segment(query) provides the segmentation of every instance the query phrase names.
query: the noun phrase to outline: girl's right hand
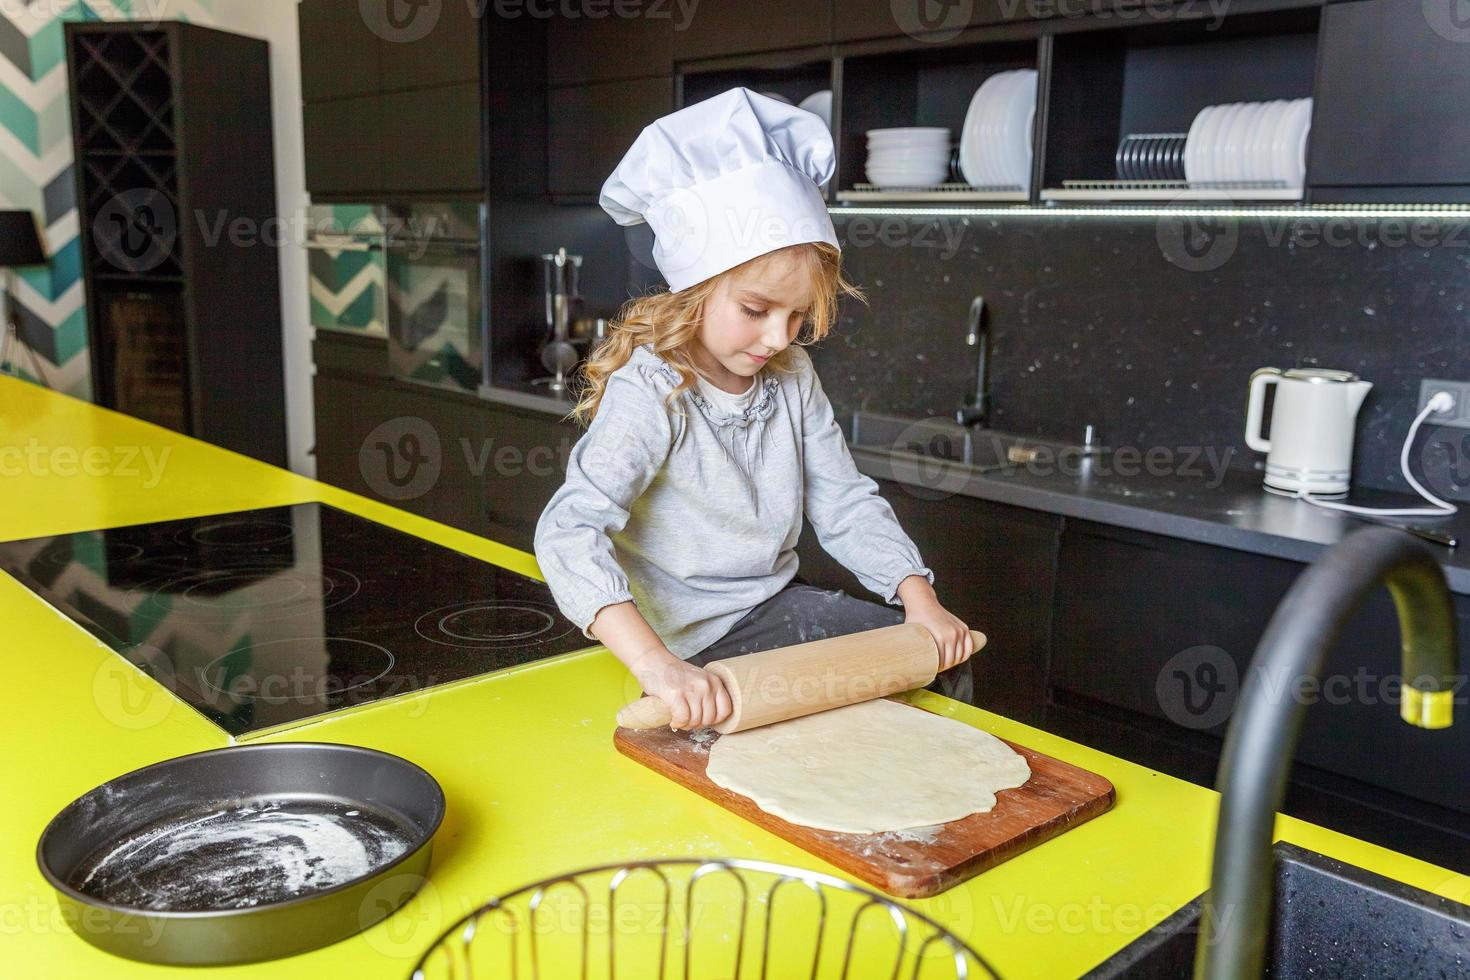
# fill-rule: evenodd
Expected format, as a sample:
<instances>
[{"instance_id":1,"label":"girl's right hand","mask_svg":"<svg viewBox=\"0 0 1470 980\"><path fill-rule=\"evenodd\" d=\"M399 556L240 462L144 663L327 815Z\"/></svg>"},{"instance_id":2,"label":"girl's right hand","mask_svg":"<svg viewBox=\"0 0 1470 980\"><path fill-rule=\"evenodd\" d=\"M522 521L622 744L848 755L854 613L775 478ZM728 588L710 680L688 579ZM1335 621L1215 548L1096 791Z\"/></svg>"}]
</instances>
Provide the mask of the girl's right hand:
<instances>
[{"instance_id":1,"label":"girl's right hand","mask_svg":"<svg viewBox=\"0 0 1470 980\"><path fill-rule=\"evenodd\" d=\"M639 679L646 694L657 697L668 706L671 716L670 726L676 730L712 726L725 719L732 710L730 696L721 679L705 670L672 657L670 661L639 674Z\"/></svg>"}]
</instances>

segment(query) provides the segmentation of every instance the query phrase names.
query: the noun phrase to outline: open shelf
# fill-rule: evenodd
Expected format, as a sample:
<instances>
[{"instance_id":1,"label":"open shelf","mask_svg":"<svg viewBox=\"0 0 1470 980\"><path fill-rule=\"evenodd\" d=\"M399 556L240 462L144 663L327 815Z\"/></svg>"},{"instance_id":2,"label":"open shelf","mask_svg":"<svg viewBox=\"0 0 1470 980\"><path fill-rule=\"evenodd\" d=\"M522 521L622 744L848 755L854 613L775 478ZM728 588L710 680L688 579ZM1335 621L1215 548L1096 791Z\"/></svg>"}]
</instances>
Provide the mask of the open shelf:
<instances>
[{"instance_id":1,"label":"open shelf","mask_svg":"<svg viewBox=\"0 0 1470 980\"><path fill-rule=\"evenodd\" d=\"M123 31L75 32L70 35L76 136L76 163L84 212L93 216L88 241L94 276L104 280L169 282L183 277L178 238L178 154L169 35L164 31Z\"/></svg>"},{"instance_id":2,"label":"open shelf","mask_svg":"<svg viewBox=\"0 0 1470 980\"><path fill-rule=\"evenodd\" d=\"M1204 201L1245 202L1257 201L1296 202L1302 200L1303 188L1285 185L1281 182L1228 182L1194 185L1186 181L1115 180L1111 181L1066 181L1064 187L1044 189L1040 195L1042 201L1076 202L1147 201L1194 202Z\"/></svg>"},{"instance_id":3,"label":"open shelf","mask_svg":"<svg viewBox=\"0 0 1470 980\"><path fill-rule=\"evenodd\" d=\"M1298 201L1303 190L1243 182L1194 188L1180 181L1119 181L1116 160L1119 144L1128 133L1187 133L1197 114L1208 105L1313 96L1320 14L1314 7L1248 15L1232 13L1225 21L1182 20L1101 31L1060 34L1053 36L1049 62L1048 106L1042 165L1041 200L1233 200Z\"/></svg>"},{"instance_id":4,"label":"open shelf","mask_svg":"<svg viewBox=\"0 0 1470 980\"><path fill-rule=\"evenodd\" d=\"M843 201L874 201L861 187L866 184L867 131L882 128L916 126L949 128L953 146L959 141L972 97L987 78L1002 71L1038 68L1038 41L1030 39L950 46L926 45L921 49L845 55L841 60L841 86L837 107L838 158L837 199ZM960 184L954 192L946 189L935 196L913 197L904 192L880 191L889 200L938 201L1002 201L1025 200L1030 196L1020 189L993 190ZM886 196L892 193L905 193L903 198Z\"/></svg>"},{"instance_id":5,"label":"open shelf","mask_svg":"<svg viewBox=\"0 0 1470 980\"><path fill-rule=\"evenodd\" d=\"M1024 189L1017 187L978 187L961 183L951 183L922 187L880 187L865 183L859 183L850 189L837 192L836 199L844 203L960 203L1001 202L1018 203L1027 201L1030 197Z\"/></svg>"}]
</instances>

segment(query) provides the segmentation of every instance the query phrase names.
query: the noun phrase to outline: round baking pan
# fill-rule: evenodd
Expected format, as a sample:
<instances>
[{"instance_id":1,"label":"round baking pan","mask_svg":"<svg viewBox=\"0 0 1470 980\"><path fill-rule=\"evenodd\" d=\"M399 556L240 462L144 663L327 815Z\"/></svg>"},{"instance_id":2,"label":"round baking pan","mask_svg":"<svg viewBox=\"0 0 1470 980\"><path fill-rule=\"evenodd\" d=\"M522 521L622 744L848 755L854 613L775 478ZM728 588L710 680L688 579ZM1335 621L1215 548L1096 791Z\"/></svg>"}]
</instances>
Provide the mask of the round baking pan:
<instances>
[{"instance_id":1,"label":"round baking pan","mask_svg":"<svg viewBox=\"0 0 1470 980\"><path fill-rule=\"evenodd\" d=\"M183 756L121 775L74 800L49 823L37 845L40 869L57 894L66 921L79 936L112 954L147 962L186 965L214 965L274 959L329 944L368 928L406 902L423 882L446 805L441 787L427 771L397 756L360 747L311 743L279 743L231 747Z\"/></svg>"}]
</instances>

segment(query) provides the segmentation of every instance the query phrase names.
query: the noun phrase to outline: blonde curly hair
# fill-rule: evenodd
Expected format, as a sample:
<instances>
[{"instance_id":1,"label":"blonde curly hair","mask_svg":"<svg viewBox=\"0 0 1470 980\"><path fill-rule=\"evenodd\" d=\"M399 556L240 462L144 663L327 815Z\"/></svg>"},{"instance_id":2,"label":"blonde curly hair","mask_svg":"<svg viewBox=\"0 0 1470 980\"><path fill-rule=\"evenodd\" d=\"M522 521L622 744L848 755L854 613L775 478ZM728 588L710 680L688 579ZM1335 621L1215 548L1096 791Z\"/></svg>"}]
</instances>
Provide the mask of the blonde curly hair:
<instances>
[{"instance_id":1,"label":"blonde curly hair","mask_svg":"<svg viewBox=\"0 0 1470 980\"><path fill-rule=\"evenodd\" d=\"M567 416L586 426L595 418L610 375L627 363L636 347L646 343L678 372L682 381L666 399L670 403L697 382L690 347L697 342L706 303L726 277L754 269L778 256L788 256L804 263L813 285L813 303L794 345L804 346L817 342L829 334L835 323L840 296L867 302L860 288L848 281L842 273L840 250L826 243L816 242L794 245L766 253L677 293L662 290L627 301L613 321L607 338L599 344L581 370L581 385L577 405ZM771 358L766 366L782 374L792 370L789 347Z\"/></svg>"}]
</instances>

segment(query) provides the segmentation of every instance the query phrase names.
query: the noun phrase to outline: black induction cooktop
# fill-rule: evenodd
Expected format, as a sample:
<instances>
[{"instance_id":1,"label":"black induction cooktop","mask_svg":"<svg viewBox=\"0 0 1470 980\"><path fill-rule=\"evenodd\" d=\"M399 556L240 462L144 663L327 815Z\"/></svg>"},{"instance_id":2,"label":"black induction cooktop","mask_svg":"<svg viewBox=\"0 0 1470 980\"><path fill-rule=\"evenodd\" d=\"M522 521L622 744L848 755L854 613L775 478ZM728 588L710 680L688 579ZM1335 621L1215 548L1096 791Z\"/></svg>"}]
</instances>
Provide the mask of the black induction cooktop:
<instances>
[{"instance_id":1,"label":"black induction cooktop","mask_svg":"<svg viewBox=\"0 0 1470 980\"><path fill-rule=\"evenodd\" d=\"M593 643L560 614L545 584L326 505L311 503L0 543L0 567L234 736L295 722L320 714L588 647Z\"/></svg>"}]
</instances>

